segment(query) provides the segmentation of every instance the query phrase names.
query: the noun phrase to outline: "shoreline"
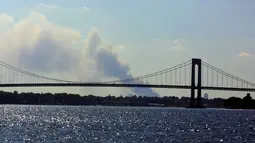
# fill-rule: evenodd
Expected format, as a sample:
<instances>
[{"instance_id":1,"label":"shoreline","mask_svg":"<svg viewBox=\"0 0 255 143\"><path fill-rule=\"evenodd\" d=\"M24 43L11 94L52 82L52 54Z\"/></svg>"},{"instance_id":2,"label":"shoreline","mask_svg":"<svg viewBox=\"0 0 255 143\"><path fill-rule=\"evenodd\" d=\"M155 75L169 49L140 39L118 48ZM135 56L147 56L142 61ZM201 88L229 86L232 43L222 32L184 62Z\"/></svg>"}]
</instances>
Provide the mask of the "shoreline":
<instances>
[{"instance_id":1,"label":"shoreline","mask_svg":"<svg viewBox=\"0 0 255 143\"><path fill-rule=\"evenodd\" d=\"M19 93L16 91L12 92L0 91L0 105L37 105L41 106L45 105L66 106L121 106L144 107L163 107L190 108L204 109L205 108L214 108L237 109L255 109L255 100L248 94L244 98L236 97L231 97L227 99L217 98L210 99L206 99L202 98L201 101L201 106L189 107L190 103L190 97L186 97L166 96L162 97L140 96L135 95L131 96L110 96L112 95L104 96L86 95L82 96L78 94L60 93L31 93L33 92L25 93L23 92ZM196 103L196 100L193 102Z\"/></svg>"},{"instance_id":2,"label":"shoreline","mask_svg":"<svg viewBox=\"0 0 255 143\"><path fill-rule=\"evenodd\" d=\"M146 107L153 108L174 108L191 109L220 109L237 110L255 110L255 109L236 108L220 107L197 107L181 106L135 106L119 105L69 105L57 104L59 105L55 104L0 104L0 106L57 106L62 107L60 106L65 107L131 107L142 108Z\"/></svg>"}]
</instances>

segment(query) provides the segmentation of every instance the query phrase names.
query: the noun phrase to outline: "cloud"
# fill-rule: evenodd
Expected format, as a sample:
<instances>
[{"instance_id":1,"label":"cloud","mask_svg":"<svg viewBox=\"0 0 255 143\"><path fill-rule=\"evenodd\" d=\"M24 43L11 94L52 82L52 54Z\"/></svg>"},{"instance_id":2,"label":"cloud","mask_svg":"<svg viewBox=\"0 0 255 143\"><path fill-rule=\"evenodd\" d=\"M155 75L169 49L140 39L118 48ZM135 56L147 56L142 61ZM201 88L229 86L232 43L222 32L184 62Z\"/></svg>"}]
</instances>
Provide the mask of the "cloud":
<instances>
[{"instance_id":1,"label":"cloud","mask_svg":"<svg viewBox=\"0 0 255 143\"><path fill-rule=\"evenodd\" d=\"M54 5L48 5L44 3L40 3L39 5L38 3L38 7L47 8L52 9L56 9L61 7Z\"/></svg>"},{"instance_id":2,"label":"cloud","mask_svg":"<svg viewBox=\"0 0 255 143\"><path fill-rule=\"evenodd\" d=\"M84 6L84 10L88 12L90 12L90 9L89 8Z\"/></svg>"},{"instance_id":3,"label":"cloud","mask_svg":"<svg viewBox=\"0 0 255 143\"><path fill-rule=\"evenodd\" d=\"M13 17L6 14L0 14L0 26L11 24L14 22L14 18Z\"/></svg>"},{"instance_id":4,"label":"cloud","mask_svg":"<svg viewBox=\"0 0 255 143\"><path fill-rule=\"evenodd\" d=\"M244 57L248 57L255 56L246 52L241 52L237 54L239 55L237 56Z\"/></svg>"},{"instance_id":5,"label":"cloud","mask_svg":"<svg viewBox=\"0 0 255 143\"><path fill-rule=\"evenodd\" d=\"M113 53L118 54L124 52L125 52L125 46L123 45L120 45L116 46L111 46L107 48L110 48Z\"/></svg>"},{"instance_id":6,"label":"cloud","mask_svg":"<svg viewBox=\"0 0 255 143\"><path fill-rule=\"evenodd\" d=\"M86 70L84 73L91 72L89 68L91 60L83 56L83 50L85 46L80 33L69 28L63 27L50 22L49 22L45 16L38 13L30 13L29 16L16 23L10 28L6 32L0 33L0 46L1 54L0 52L1 59L8 63L21 67L32 72L41 73L54 76L57 75L58 78L63 78L69 80L73 79L75 80L80 79L80 75L75 71L81 70L80 64L82 64ZM73 76L66 76L61 73L73 73L69 75L76 75L74 79Z\"/></svg>"},{"instance_id":7,"label":"cloud","mask_svg":"<svg viewBox=\"0 0 255 143\"><path fill-rule=\"evenodd\" d=\"M92 24L94 19L95 21L97 18L96 14L91 12L92 10L88 8L84 8L83 6L77 7L67 7L63 6L53 5L42 3L38 4L36 4L34 5L28 6L22 9L22 12L27 13L33 12L42 14L48 18L50 20L55 23L61 24L66 26L75 28L84 31L84 28L87 32L91 27L95 26Z\"/></svg>"},{"instance_id":8,"label":"cloud","mask_svg":"<svg viewBox=\"0 0 255 143\"><path fill-rule=\"evenodd\" d=\"M65 41L61 42L56 40L51 40L55 38L54 37L52 33L41 31L37 41L36 41L34 45L26 45L31 47L22 47L19 51L19 64L24 65L24 66L29 68L33 68L40 71L43 70L46 72L55 71L59 72L63 71L70 72L71 69L76 67L79 62L79 60L75 55L79 56L77 50L75 50L65 45Z\"/></svg>"},{"instance_id":9,"label":"cloud","mask_svg":"<svg viewBox=\"0 0 255 143\"><path fill-rule=\"evenodd\" d=\"M26 7L25 10L28 12L38 12L44 14L53 14L57 16L61 16L65 15L65 18L71 18L79 17L91 11L91 9L87 7L71 8L67 7L63 7L55 5L47 4L43 3L39 3L41 4L38 4ZM75 14L75 16L72 15Z\"/></svg>"},{"instance_id":10,"label":"cloud","mask_svg":"<svg viewBox=\"0 0 255 143\"><path fill-rule=\"evenodd\" d=\"M31 12L32 10L32 12L39 11L50 11L51 12L53 10L58 10L62 8L56 5L51 5L43 3L40 3L32 6L30 6L27 7L25 8Z\"/></svg>"},{"instance_id":11,"label":"cloud","mask_svg":"<svg viewBox=\"0 0 255 143\"><path fill-rule=\"evenodd\" d=\"M188 42L182 39L175 39L177 40L169 41L169 49L171 50L180 51L184 51L185 49L185 44L188 43Z\"/></svg>"},{"instance_id":12,"label":"cloud","mask_svg":"<svg viewBox=\"0 0 255 143\"><path fill-rule=\"evenodd\" d=\"M182 52L185 51L186 45L188 43L187 41L182 39L168 40L164 40L152 39L152 46L161 47L165 49L168 49L169 50Z\"/></svg>"},{"instance_id":13,"label":"cloud","mask_svg":"<svg viewBox=\"0 0 255 143\"><path fill-rule=\"evenodd\" d=\"M47 76L58 76L55 78L60 78L64 80L74 80L78 81L80 80L90 82L96 82L110 80L132 78L129 65L119 60L119 56L114 50L114 46L105 44L102 37L96 28L92 29L88 34L85 39L82 39L82 35L78 32L72 29L55 24L46 19L47 17L39 13L33 12L27 17L14 24L8 31L0 34L1 41L0 46L1 54L0 52L1 59L10 64L21 67L27 70L38 73L42 73ZM136 94L140 95L157 96L159 95L151 89L138 89L135 88L131 89L121 89L122 92L125 91L130 93L132 91Z\"/></svg>"}]
</instances>

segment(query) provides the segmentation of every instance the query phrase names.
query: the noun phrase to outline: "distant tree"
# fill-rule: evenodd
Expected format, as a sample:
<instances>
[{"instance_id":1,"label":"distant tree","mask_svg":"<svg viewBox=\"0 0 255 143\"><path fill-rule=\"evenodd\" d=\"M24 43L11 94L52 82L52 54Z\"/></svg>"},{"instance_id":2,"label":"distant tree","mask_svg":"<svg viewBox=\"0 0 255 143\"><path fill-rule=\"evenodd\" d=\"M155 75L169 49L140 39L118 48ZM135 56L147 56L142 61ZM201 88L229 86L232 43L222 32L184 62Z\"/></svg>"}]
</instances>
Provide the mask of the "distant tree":
<instances>
[{"instance_id":1,"label":"distant tree","mask_svg":"<svg viewBox=\"0 0 255 143\"><path fill-rule=\"evenodd\" d=\"M242 103L242 108L243 108L247 109L252 108L253 104L252 106L253 102L252 97L251 98L250 93L246 93L248 94L243 98Z\"/></svg>"},{"instance_id":2,"label":"distant tree","mask_svg":"<svg viewBox=\"0 0 255 143\"><path fill-rule=\"evenodd\" d=\"M18 95L18 92L16 90L12 93L14 93L14 95Z\"/></svg>"},{"instance_id":3,"label":"distant tree","mask_svg":"<svg viewBox=\"0 0 255 143\"><path fill-rule=\"evenodd\" d=\"M27 104L34 105L38 104L43 105L99 105L122 106L155 106L150 104L152 103L160 104L164 106L169 106L186 107L189 103L190 99L189 97L181 98L176 97L172 96L164 97L154 97L142 96L132 95L134 96L117 97L109 95L104 97L97 96L91 95L85 96L81 96L77 94L59 93L51 94L53 93L34 93L30 92L26 93L22 92L23 93L18 93L17 91L11 92L0 91L0 104ZM220 98L217 98L206 100L207 107L221 108L223 107L234 108L255 109L255 99L254 101L249 93L243 98L231 97L225 100Z\"/></svg>"},{"instance_id":4,"label":"distant tree","mask_svg":"<svg viewBox=\"0 0 255 143\"><path fill-rule=\"evenodd\" d=\"M242 104L242 99L240 98L235 97L231 97L229 98L224 101L224 105L225 107L234 108L241 108Z\"/></svg>"},{"instance_id":5,"label":"distant tree","mask_svg":"<svg viewBox=\"0 0 255 143\"><path fill-rule=\"evenodd\" d=\"M246 93L248 94L242 99L244 100L248 100L246 101L251 100L252 100L252 96L251 98L250 93Z\"/></svg>"}]
</instances>

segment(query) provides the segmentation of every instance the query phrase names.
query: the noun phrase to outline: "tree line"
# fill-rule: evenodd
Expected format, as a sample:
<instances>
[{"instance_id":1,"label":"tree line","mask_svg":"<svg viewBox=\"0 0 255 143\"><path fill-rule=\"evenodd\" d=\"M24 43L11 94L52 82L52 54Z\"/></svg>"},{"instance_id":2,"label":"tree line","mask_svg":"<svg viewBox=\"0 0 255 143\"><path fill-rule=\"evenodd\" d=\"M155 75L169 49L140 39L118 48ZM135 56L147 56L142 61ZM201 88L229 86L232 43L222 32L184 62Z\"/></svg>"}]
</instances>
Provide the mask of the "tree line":
<instances>
[{"instance_id":1,"label":"tree line","mask_svg":"<svg viewBox=\"0 0 255 143\"><path fill-rule=\"evenodd\" d=\"M17 91L11 92L0 91L0 104L18 104L22 105L26 104L31 105L91 105L114 106L150 106L173 107L187 107L190 102L190 97L183 97L179 98L174 96L168 97L161 97L135 96L137 95L129 96L119 96L115 97L110 95L103 97L91 95L80 96L79 94L55 93L56 94L48 93L33 93L31 92L27 93L21 92L23 93L18 93ZM202 99L202 103L208 107L215 108L226 108L249 109L255 109L255 100L251 98L250 94L246 94L248 95L243 98L235 97L231 97L227 99L216 98L212 99Z\"/></svg>"}]
</instances>

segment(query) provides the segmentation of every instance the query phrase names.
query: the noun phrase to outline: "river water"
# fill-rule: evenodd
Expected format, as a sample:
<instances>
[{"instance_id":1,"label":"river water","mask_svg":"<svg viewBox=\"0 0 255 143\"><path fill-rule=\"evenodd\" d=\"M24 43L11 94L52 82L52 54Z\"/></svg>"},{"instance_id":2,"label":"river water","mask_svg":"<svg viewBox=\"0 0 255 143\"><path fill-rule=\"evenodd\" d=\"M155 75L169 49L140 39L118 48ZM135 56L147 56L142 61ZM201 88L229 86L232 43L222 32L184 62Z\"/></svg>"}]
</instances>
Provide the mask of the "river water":
<instances>
[{"instance_id":1,"label":"river water","mask_svg":"<svg viewBox=\"0 0 255 143\"><path fill-rule=\"evenodd\" d=\"M47 142L106 142L104 143L123 142L129 143L136 142L149 142L154 143L158 142L183 143L210 142L249 143L255 143L255 111L249 110L237 110L215 109L204 109L200 110L179 108L157 108L135 107L110 107L88 106L28 106L2 105L0 108L1 112L0 123L0 142Z\"/></svg>"}]
</instances>

